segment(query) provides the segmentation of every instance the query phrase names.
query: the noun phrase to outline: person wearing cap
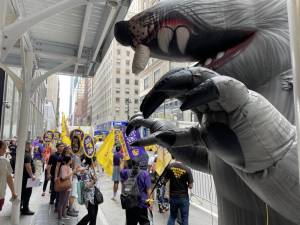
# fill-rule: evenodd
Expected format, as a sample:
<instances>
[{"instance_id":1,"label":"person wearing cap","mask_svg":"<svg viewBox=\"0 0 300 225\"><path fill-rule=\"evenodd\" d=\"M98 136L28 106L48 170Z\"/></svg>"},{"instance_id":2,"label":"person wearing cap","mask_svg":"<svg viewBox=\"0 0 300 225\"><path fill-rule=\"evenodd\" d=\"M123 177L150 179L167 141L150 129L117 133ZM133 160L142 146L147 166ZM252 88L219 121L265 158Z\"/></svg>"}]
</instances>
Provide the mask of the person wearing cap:
<instances>
[{"instance_id":1,"label":"person wearing cap","mask_svg":"<svg viewBox=\"0 0 300 225\"><path fill-rule=\"evenodd\" d=\"M29 209L29 205L30 199L32 192L32 187L27 187L26 188L28 179L36 180L35 179L35 168L34 163L32 157L32 146L30 141L27 141L25 147L24 165L23 172L22 188L21 199L21 214L24 215L32 215L35 213Z\"/></svg>"},{"instance_id":2,"label":"person wearing cap","mask_svg":"<svg viewBox=\"0 0 300 225\"><path fill-rule=\"evenodd\" d=\"M53 205L55 200L55 207L57 210L58 200L58 196L57 191L56 193L54 189L55 183L55 175L56 175L58 171L56 171L57 164L62 155L64 149L64 145L62 142L58 142L56 145L56 147L57 151L52 154L49 159L49 161L47 167L47 174L48 172L47 178L51 180L50 187L51 192L50 199L50 204Z\"/></svg>"},{"instance_id":3,"label":"person wearing cap","mask_svg":"<svg viewBox=\"0 0 300 225\"><path fill-rule=\"evenodd\" d=\"M116 200L117 193L119 184L121 178L120 177L120 169L121 163L123 159L123 154L121 152L121 148L118 144L115 148L115 152L113 156L113 170L112 179L114 183L113 188L113 195L112 200Z\"/></svg>"}]
</instances>

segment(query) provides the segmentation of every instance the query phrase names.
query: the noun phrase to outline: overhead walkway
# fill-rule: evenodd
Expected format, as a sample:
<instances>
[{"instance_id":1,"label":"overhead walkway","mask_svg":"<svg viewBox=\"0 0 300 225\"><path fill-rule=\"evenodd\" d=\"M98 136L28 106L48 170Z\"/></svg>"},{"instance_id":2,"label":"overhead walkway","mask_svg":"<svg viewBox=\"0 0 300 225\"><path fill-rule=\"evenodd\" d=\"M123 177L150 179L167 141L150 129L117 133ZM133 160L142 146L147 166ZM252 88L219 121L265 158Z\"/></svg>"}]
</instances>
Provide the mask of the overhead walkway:
<instances>
[{"instance_id":1,"label":"overhead walkway","mask_svg":"<svg viewBox=\"0 0 300 225\"><path fill-rule=\"evenodd\" d=\"M113 26L115 22L124 18L132 0L0 0L0 75L3 76L5 70L6 75L10 76L21 96L21 103L18 133L18 149L25 149L25 143L27 135L30 98L42 83L50 76L58 72L73 76L90 77L94 75L110 44L113 37ZM11 224L19 224L19 207L20 201L14 201L13 206L13 211ZM16 192L21 196L22 170L17 170L15 177ZM23 168L24 151L18 151L16 163L16 168ZM10 69L11 66L23 68L21 78Z\"/></svg>"}]
</instances>

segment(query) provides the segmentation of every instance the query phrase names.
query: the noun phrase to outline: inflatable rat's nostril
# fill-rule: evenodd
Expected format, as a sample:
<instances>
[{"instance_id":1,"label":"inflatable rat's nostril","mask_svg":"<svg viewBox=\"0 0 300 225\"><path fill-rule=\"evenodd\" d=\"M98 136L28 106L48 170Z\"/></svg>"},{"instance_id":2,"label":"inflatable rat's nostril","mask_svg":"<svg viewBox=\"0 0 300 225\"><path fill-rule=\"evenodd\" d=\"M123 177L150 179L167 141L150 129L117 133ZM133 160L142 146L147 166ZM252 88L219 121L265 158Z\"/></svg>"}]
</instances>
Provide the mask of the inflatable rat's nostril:
<instances>
[{"instance_id":1,"label":"inflatable rat's nostril","mask_svg":"<svg viewBox=\"0 0 300 225\"><path fill-rule=\"evenodd\" d=\"M120 21L115 24L114 31L114 35L117 41L121 44L125 46L132 46L132 40L131 33L129 29L129 25L128 21Z\"/></svg>"}]
</instances>

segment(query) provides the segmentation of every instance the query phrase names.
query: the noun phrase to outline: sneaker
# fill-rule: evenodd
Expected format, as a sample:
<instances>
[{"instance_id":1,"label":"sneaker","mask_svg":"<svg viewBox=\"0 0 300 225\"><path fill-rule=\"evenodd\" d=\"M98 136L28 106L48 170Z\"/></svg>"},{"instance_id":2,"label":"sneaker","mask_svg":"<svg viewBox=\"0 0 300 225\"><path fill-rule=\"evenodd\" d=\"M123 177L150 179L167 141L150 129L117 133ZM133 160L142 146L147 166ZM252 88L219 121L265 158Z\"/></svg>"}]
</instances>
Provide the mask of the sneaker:
<instances>
[{"instance_id":1,"label":"sneaker","mask_svg":"<svg viewBox=\"0 0 300 225\"><path fill-rule=\"evenodd\" d=\"M78 215L79 214L71 211L67 211L67 215L73 217L77 217Z\"/></svg>"},{"instance_id":2,"label":"sneaker","mask_svg":"<svg viewBox=\"0 0 300 225\"><path fill-rule=\"evenodd\" d=\"M116 197L112 197L111 200L116 201Z\"/></svg>"},{"instance_id":3,"label":"sneaker","mask_svg":"<svg viewBox=\"0 0 300 225\"><path fill-rule=\"evenodd\" d=\"M45 192L43 192L41 196L45 197L43 196L45 196Z\"/></svg>"},{"instance_id":4,"label":"sneaker","mask_svg":"<svg viewBox=\"0 0 300 225\"><path fill-rule=\"evenodd\" d=\"M58 225L65 225L65 222L61 220L63 219L59 218L56 220L58 221Z\"/></svg>"},{"instance_id":5,"label":"sneaker","mask_svg":"<svg viewBox=\"0 0 300 225\"><path fill-rule=\"evenodd\" d=\"M77 210L74 208L73 207L70 211L70 212L75 213L79 213L79 210Z\"/></svg>"},{"instance_id":6,"label":"sneaker","mask_svg":"<svg viewBox=\"0 0 300 225\"><path fill-rule=\"evenodd\" d=\"M63 220L67 220L72 219L66 215L63 215L62 218Z\"/></svg>"},{"instance_id":7,"label":"sneaker","mask_svg":"<svg viewBox=\"0 0 300 225\"><path fill-rule=\"evenodd\" d=\"M35 213L33 211L29 210L25 211L21 211L21 215L34 215Z\"/></svg>"},{"instance_id":8,"label":"sneaker","mask_svg":"<svg viewBox=\"0 0 300 225\"><path fill-rule=\"evenodd\" d=\"M52 205L54 204L54 201L50 201L49 204Z\"/></svg>"}]
</instances>

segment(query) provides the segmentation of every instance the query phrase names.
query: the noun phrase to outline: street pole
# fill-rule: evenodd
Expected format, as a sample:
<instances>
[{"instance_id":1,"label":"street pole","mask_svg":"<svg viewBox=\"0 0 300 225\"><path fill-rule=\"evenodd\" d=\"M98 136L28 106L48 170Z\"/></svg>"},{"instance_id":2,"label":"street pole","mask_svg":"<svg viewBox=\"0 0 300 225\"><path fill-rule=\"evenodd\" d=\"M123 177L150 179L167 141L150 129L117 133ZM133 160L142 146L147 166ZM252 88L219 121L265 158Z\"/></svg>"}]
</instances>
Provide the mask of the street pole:
<instances>
[{"instance_id":1,"label":"street pole","mask_svg":"<svg viewBox=\"0 0 300 225\"><path fill-rule=\"evenodd\" d=\"M132 101L128 98L126 99L127 111L127 118L128 122L130 118L130 110L129 105L131 102Z\"/></svg>"},{"instance_id":2,"label":"street pole","mask_svg":"<svg viewBox=\"0 0 300 225\"><path fill-rule=\"evenodd\" d=\"M300 174L300 142L299 138L300 132L300 96L300 63L299 65L300 59L300 0L288 0L287 4L288 8L288 14L290 33L291 52L293 72L294 85L293 86L294 94L295 116L296 125L297 141L298 154L299 176Z\"/></svg>"},{"instance_id":3,"label":"street pole","mask_svg":"<svg viewBox=\"0 0 300 225\"><path fill-rule=\"evenodd\" d=\"M21 99L20 116L19 120L18 139L18 147L16 156L15 175L14 183L16 192L18 196L17 200L13 201L12 206L12 211L11 224L15 225L19 224L20 216L20 202L22 186L23 172L24 162L25 148L26 138L27 140L28 126L29 110L30 100L31 88L32 74L33 62L31 52L25 51L24 55L24 59L23 75L24 85L22 89Z\"/></svg>"}]
</instances>

